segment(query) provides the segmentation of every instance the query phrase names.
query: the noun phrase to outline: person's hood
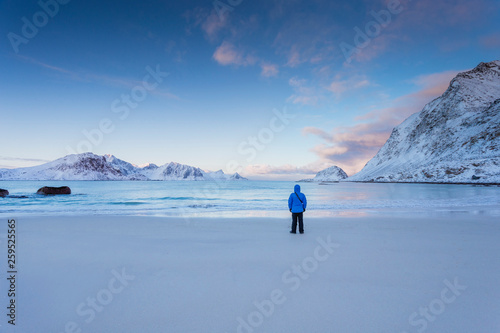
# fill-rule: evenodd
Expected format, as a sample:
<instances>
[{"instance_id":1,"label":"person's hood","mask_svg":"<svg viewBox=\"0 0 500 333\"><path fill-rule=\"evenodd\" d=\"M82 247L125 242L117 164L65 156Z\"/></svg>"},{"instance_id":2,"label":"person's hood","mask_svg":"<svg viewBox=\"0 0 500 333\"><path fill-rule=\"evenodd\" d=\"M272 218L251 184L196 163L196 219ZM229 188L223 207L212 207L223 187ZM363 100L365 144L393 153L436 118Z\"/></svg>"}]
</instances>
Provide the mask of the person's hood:
<instances>
[{"instance_id":1,"label":"person's hood","mask_svg":"<svg viewBox=\"0 0 500 333\"><path fill-rule=\"evenodd\" d=\"M294 192L299 193L300 193L300 185L296 184L298 185L295 185L294 190Z\"/></svg>"}]
</instances>

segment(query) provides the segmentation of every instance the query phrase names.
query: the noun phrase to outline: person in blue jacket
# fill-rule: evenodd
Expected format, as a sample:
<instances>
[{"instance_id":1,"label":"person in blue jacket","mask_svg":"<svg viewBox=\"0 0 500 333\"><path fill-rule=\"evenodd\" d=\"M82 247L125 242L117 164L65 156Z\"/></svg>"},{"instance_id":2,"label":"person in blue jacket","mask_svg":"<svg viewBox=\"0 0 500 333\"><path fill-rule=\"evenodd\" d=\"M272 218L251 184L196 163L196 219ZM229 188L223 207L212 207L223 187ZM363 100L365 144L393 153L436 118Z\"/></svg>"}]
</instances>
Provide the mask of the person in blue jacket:
<instances>
[{"instance_id":1,"label":"person in blue jacket","mask_svg":"<svg viewBox=\"0 0 500 333\"><path fill-rule=\"evenodd\" d=\"M296 234L297 219L299 223L299 231L302 235L304 233L303 220L303 212L305 212L307 205L307 200L305 195L300 192L300 187L297 183L294 188L294 192L290 194L288 201L289 210L292 214L292 229L290 233Z\"/></svg>"}]
</instances>

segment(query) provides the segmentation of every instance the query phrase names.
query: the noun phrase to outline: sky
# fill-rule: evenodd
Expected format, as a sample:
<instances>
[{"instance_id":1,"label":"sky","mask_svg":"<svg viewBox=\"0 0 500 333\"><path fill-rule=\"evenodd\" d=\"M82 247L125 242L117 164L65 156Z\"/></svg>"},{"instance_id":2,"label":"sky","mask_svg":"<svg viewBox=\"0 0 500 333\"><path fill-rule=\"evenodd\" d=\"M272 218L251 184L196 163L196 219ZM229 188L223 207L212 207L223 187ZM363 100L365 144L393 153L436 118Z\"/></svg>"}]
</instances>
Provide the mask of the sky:
<instances>
[{"instance_id":1,"label":"sky","mask_svg":"<svg viewBox=\"0 0 500 333\"><path fill-rule=\"evenodd\" d=\"M493 0L352 0L348 1L312 0L131 1L59 0L0 0L0 29L2 37L0 47L0 106L3 142L0 147L0 169L38 165L70 154L90 151L100 155L109 154L138 165L149 163L161 165L172 161L211 170L237 171L250 179L293 180L312 177L316 172L333 165L341 167L350 175L358 172L386 141L394 127L445 91L451 79L459 72L473 68L481 63L500 59L500 2Z\"/></svg>"}]
</instances>

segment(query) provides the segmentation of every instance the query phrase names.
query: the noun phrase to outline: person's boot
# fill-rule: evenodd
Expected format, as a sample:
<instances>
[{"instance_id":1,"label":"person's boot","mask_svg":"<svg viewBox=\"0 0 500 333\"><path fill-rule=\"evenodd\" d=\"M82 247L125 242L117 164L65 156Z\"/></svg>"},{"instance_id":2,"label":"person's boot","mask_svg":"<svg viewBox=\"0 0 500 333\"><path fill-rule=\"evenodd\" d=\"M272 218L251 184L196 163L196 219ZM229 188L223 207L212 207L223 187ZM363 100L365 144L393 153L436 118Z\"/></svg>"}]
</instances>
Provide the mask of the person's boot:
<instances>
[{"instance_id":1,"label":"person's boot","mask_svg":"<svg viewBox=\"0 0 500 333\"><path fill-rule=\"evenodd\" d=\"M294 231L290 231L291 234L296 234L296 232Z\"/></svg>"}]
</instances>

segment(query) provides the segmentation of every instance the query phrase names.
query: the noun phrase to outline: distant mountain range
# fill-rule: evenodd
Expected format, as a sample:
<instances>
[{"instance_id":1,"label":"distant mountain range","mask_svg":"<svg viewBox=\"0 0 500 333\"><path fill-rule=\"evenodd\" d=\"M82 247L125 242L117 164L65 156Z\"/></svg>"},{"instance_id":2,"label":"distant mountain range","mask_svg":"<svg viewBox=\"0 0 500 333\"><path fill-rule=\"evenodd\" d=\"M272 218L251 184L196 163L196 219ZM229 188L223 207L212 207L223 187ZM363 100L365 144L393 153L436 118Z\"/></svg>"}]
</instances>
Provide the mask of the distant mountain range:
<instances>
[{"instance_id":1,"label":"distant mountain range","mask_svg":"<svg viewBox=\"0 0 500 333\"><path fill-rule=\"evenodd\" d=\"M140 167L119 159L112 155L106 155L102 156L91 153L76 154L69 155L51 162L37 166L13 169L0 169L0 180L159 180L163 181L178 180L217 181L222 180L229 181L248 180L237 173L231 175L227 175L221 170L214 172L207 172L195 167L172 162L161 166L150 164L144 167Z\"/></svg>"},{"instance_id":2,"label":"distant mountain range","mask_svg":"<svg viewBox=\"0 0 500 333\"><path fill-rule=\"evenodd\" d=\"M415 113L394 129L390 137L374 158L370 160L360 172L348 178L343 170L335 166L322 170L314 178L303 181L349 181L372 182L427 182L450 183L500 183L500 60L487 63L481 63L474 69L458 74L452 81L443 95L427 104L422 111ZM0 169L0 180L247 180L238 174L227 175L221 170L214 172L207 172L195 167L171 162L162 166L151 164L144 167L137 166L110 155L99 156L92 153L85 153L67 156L39 166L14 169Z\"/></svg>"},{"instance_id":3,"label":"distant mountain range","mask_svg":"<svg viewBox=\"0 0 500 333\"><path fill-rule=\"evenodd\" d=\"M500 183L500 60L487 63L481 63L474 69L458 74L451 82L449 87L443 95L427 104L422 111L415 113L394 129L390 137L374 158L370 160L360 172L348 178L347 181L378 182L428 182L451 183Z\"/></svg>"}]
</instances>

